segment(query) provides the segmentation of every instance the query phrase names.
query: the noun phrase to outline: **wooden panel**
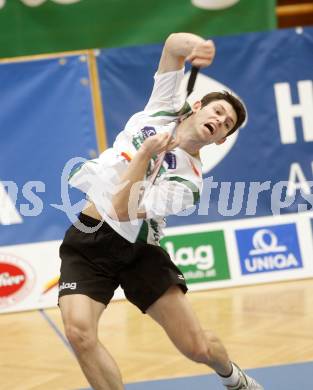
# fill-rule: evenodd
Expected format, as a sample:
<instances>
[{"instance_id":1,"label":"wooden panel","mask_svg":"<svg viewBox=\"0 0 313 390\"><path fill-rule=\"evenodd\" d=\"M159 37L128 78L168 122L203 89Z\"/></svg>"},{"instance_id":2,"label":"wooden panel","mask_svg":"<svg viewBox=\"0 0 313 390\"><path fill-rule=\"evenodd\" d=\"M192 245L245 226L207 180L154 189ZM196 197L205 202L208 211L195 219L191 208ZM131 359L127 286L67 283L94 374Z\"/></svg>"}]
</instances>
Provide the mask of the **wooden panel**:
<instances>
[{"instance_id":1,"label":"wooden panel","mask_svg":"<svg viewBox=\"0 0 313 390\"><path fill-rule=\"evenodd\" d=\"M304 26L313 25L313 0L302 0L298 1L294 0L278 0L276 10L278 21L278 25L280 28L284 28L296 26Z\"/></svg>"}]
</instances>

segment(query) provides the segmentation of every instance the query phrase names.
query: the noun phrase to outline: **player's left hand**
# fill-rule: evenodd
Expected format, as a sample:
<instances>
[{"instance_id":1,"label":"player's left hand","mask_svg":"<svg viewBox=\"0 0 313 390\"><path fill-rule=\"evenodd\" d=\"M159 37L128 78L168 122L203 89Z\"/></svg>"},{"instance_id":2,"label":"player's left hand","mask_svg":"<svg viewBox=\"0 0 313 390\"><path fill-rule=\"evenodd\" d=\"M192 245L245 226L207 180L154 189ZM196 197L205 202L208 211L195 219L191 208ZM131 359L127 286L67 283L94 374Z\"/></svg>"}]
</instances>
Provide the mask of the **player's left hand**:
<instances>
[{"instance_id":1,"label":"player's left hand","mask_svg":"<svg viewBox=\"0 0 313 390\"><path fill-rule=\"evenodd\" d=\"M171 134L167 132L163 132L165 133L159 133L155 135L149 137L145 140L140 149L140 151L144 153L146 155L151 157L155 154L159 154L165 151L171 150L178 146L178 141L174 138L173 138Z\"/></svg>"},{"instance_id":2,"label":"player's left hand","mask_svg":"<svg viewBox=\"0 0 313 390\"><path fill-rule=\"evenodd\" d=\"M213 62L215 55L215 46L213 41L211 40L207 40L196 45L193 49L189 56L185 59L190 62L191 62L192 65L196 67L201 68L208 66Z\"/></svg>"}]
</instances>

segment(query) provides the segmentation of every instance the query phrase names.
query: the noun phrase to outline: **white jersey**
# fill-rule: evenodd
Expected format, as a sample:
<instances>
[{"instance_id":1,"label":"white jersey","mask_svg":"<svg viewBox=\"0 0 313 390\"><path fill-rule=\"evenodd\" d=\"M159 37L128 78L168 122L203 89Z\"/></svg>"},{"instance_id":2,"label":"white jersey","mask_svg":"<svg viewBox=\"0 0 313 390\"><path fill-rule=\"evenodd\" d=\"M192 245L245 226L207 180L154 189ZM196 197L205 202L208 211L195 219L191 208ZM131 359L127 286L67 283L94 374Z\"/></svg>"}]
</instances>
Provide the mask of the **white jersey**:
<instances>
[{"instance_id":1,"label":"white jersey","mask_svg":"<svg viewBox=\"0 0 313 390\"><path fill-rule=\"evenodd\" d=\"M199 159L192 156L178 147L167 153L155 183L145 192L141 203L148 217L144 220L139 220L134 216L131 221L123 222L110 218L112 196L121 188L120 177L135 154L146 138L158 133L172 131L177 125L177 121L181 116L190 113L190 107L182 98L178 92L180 84L184 75L184 69L155 75L155 81L153 91L145 110L132 116L127 123L124 130L119 133L112 147L103 152L97 159L87 161L72 173L69 180L71 186L75 187L86 193L88 198L94 203L99 213L103 218L113 229L130 242L141 240L154 245L159 245L159 241L163 234L162 230L165 225L165 216L176 214L192 206L198 201L202 188L202 180L201 163ZM148 181L154 169L156 158L152 158L147 169L146 178Z\"/></svg>"}]
</instances>

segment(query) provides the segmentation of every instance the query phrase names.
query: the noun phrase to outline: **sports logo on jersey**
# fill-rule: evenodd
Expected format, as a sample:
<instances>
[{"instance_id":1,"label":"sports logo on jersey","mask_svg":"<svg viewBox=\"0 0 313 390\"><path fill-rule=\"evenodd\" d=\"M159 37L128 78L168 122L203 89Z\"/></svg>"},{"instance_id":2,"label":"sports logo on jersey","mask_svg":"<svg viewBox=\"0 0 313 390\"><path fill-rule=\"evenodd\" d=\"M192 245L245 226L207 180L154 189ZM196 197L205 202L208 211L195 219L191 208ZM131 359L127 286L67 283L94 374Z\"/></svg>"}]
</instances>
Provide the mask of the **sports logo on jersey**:
<instances>
[{"instance_id":1,"label":"sports logo on jersey","mask_svg":"<svg viewBox=\"0 0 313 390\"><path fill-rule=\"evenodd\" d=\"M170 152L166 153L166 154L164 159L168 165L168 169L176 169L177 164L176 155Z\"/></svg>"},{"instance_id":2,"label":"sports logo on jersey","mask_svg":"<svg viewBox=\"0 0 313 390\"><path fill-rule=\"evenodd\" d=\"M145 126L145 127L141 129L141 132L144 138L145 139L156 134L156 131L154 127L150 126Z\"/></svg>"},{"instance_id":3,"label":"sports logo on jersey","mask_svg":"<svg viewBox=\"0 0 313 390\"><path fill-rule=\"evenodd\" d=\"M288 270L303 267L300 251L296 227L294 223L289 224L278 225L267 227L237 230L236 235L239 250L240 258L241 271L243 275L268 272Z\"/></svg>"}]
</instances>

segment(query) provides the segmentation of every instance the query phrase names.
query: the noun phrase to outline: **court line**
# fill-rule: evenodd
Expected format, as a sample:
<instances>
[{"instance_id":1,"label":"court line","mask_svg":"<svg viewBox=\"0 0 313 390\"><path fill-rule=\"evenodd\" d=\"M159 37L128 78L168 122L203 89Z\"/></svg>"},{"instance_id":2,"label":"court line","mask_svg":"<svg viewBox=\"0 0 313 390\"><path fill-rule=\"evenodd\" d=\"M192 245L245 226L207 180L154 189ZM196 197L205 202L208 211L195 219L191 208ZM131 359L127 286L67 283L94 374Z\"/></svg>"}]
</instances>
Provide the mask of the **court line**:
<instances>
[{"instance_id":1,"label":"court line","mask_svg":"<svg viewBox=\"0 0 313 390\"><path fill-rule=\"evenodd\" d=\"M48 315L43 309L39 309L38 311L47 322L61 340L68 350L74 355L75 355L73 350L70 344L66 338L55 323Z\"/></svg>"},{"instance_id":2,"label":"court line","mask_svg":"<svg viewBox=\"0 0 313 390\"><path fill-rule=\"evenodd\" d=\"M265 390L275 390L279 389L290 390L295 390L312 389L312 378L313 361L309 362L297 363L291 364L270 366L245 370L250 375L256 378L264 386ZM183 388L196 390L211 389L220 389L224 388L215 374L209 374L207 375L193 376L176 378L172 378L131 383L126 384L125 389L128 390L179 390ZM78 390L93 390L90 388L82 388Z\"/></svg>"}]
</instances>

